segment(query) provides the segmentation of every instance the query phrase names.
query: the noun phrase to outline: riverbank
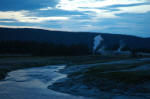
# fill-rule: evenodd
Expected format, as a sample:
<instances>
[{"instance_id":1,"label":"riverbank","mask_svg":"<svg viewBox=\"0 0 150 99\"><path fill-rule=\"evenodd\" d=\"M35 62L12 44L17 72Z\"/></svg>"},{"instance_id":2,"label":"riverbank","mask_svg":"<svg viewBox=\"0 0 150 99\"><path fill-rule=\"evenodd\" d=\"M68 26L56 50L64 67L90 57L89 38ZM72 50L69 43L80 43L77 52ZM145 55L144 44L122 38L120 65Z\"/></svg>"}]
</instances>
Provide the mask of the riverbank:
<instances>
[{"instance_id":1,"label":"riverbank","mask_svg":"<svg viewBox=\"0 0 150 99\"><path fill-rule=\"evenodd\" d=\"M150 58L142 58L140 59L134 59L114 61L95 64L75 65L69 66L65 68L62 72L66 74L68 74L68 78L60 80L56 82L51 86L47 87L53 90L71 94L75 95L79 95L88 97L92 97L104 99L149 99L150 97L150 70Z\"/></svg>"},{"instance_id":2,"label":"riverbank","mask_svg":"<svg viewBox=\"0 0 150 99\"><path fill-rule=\"evenodd\" d=\"M127 57L108 57L97 55L89 55L85 56L72 56L56 57L32 57L28 56L24 57L20 56L0 56L0 80L4 79L8 72L19 69L34 67L50 65L61 64L67 64L69 66L83 64L87 64L100 63L110 61L122 59L130 59Z\"/></svg>"},{"instance_id":3,"label":"riverbank","mask_svg":"<svg viewBox=\"0 0 150 99\"><path fill-rule=\"evenodd\" d=\"M67 65L47 65L49 66L35 67L25 69L21 69L9 72L5 79L5 80L0 81L0 98L3 99L40 99L77 99L92 99L94 98L89 98L81 96L75 96L70 94L58 92L53 90L51 90L47 88L48 86L53 84L56 81L62 78L65 78L66 76L65 74L61 74L61 73L57 71L59 71L65 67Z\"/></svg>"},{"instance_id":4,"label":"riverbank","mask_svg":"<svg viewBox=\"0 0 150 99\"><path fill-rule=\"evenodd\" d=\"M0 57L0 78L1 80L5 78L8 72L15 70L27 68L36 67L51 65L60 64L66 64L67 62L68 61L58 59L54 57L53 58L51 57Z\"/></svg>"},{"instance_id":5,"label":"riverbank","mask_svg":"<svg viewBox=\"0 0 150 99\"><path fill-rule=\"evenodd\" d=\"M79 56L69 57L71 56L63 57L0 57L0 78L3 79L5 78L8 72L19 69L35 67L39 67L43 66L59 64L67 64L66 68L63 70L61 70L61 73L67 74L69 76L67 78L56 81L53 85L49 86L48 88L59 92L68 93L73 95L91 97L96 97L104 99L118 99L113 97L121 97L120 99L149 99L150 97L150 86L149 88L150 80L149 82L150 76L150 68L149 63L150 65L150 60L149 58L145 58L137 57L139 58L127 57L107 57L96 55L90 55L88 56ZM142 98L145 97L147 98Z\"/></svg>"}]
</instances>

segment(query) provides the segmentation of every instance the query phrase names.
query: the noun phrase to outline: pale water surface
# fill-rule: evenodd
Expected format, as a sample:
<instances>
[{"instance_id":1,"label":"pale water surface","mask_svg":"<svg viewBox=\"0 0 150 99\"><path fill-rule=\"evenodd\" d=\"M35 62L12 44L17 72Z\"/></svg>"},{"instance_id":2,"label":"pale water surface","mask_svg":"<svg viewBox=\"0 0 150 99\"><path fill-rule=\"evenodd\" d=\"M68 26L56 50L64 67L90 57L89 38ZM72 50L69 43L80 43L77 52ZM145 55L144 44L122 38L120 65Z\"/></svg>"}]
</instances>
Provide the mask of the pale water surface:
<instances>
[{"instance_id":1,"label":"pale water surface","mask_svg":"<svg viewBox=\"0 0 150 99\"><path fill-rule=\"evenodd\" d=\"M88 99L90 98L79 96L75 96L67 94L54 91L47 88L48 86L53 84L55 81L65 77L67 76L64 74L57 72L65 67L65 65L56 65L54 66L36 67L37 68L24 69L10 72L4 81L0 81L0 99Z\"/></svg>"}]
</instances>

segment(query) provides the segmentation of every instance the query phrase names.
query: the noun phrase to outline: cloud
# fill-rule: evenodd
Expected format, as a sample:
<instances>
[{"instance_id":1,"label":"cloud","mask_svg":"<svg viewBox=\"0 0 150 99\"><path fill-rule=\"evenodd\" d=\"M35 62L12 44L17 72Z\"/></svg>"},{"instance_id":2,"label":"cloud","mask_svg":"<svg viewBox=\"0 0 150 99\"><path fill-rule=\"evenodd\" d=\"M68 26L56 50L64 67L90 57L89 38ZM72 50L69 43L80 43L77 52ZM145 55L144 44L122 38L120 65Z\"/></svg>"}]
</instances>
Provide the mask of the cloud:
<instances>
[{"instance_id":1,"label":"cloud","mask_svg":"<svg viewBox=\"0 0 150 99\"><path fill-rule=\"evenodd\" d=\"M84 11L85 13L86 14L92 16L94 16L98 18L115 18L119 17L115 15L115 13L108 10L96 9L82 9L79 11Z\"/></svg>"},{"instance_id":2,"label":"cloud","mask_svg":"<svg viewBox=\"0 0 150 99\"><path fill-rule=\"evenodd\" d=\"M34 10L46 7L47 5L51 5L51 6L55 5L56 1L57 0L1 0L0 3L0 10L7 11L11 11L11 10L15 11L24 10Z\"/></svg>"},{"instance_id":3,"label":"cloud","mask_svg":"<svg viewBox=\"0 0 150 99\"><path fill-rule=\"evenodd\" d=\"M0 23L12 23L16 21L14 21L0 21Z\"/></svg>"},{"instance_id":4,"label":"cloud","mask_svg":"<svg viewBox=\"0 0 150 99\"><path fill-rule=\"evenodd\" d=\"M150 5L139 5L137 6L125 7L121 7L117 8L117 9L121 10L116 12L118 13L138 13L136 14L141 13L146 13L150 11Z\"/></svg>"},{"instance_id":5,"label":"cloud","mask_svg":"<svg viewBox=\"0 0 150 99\"><path fill-rule=\"evenodd\" d=\"M51 7L45 7L47 8L42 8L38 10L44 11L49 10L53 10L53 8Z\"/></svg>"},{"instance_id":6,"label":"cloud","mask_svg":"<svg viewBox=\"0 0 150 99\"><path fill-rule=\"evenodd\" d=\"M56 16L52 17L42 17L34 16L33 17L32 12L21 10L23 11L0 11L0 19L12 19L17 21L15 22L20 22L35 23L39 23L45 21L56 21L59 20L57 21L63 20L67 20L70 18L68 17L60 17Z\"/></svg>"},{"instance_id":7,"label":"cloud","mask_svg":"<svg viewBox=\"0 0 150 99\"><path fill-rule=\"evenodd\" d=\"M32 26L14 26L4 25L0 25L0 27L7 28L38 28L40 27Z\"/></svg>"},{"instance_id":8,"label":"cloud","mask_svg":"<svg viewBox=\"0 0 150 99\"><path fill-rule=\"evenodd\" d=\"M118 18L117 14L122 13L144 13L150 10L149 5L145 5L130 7L123 7L115 8L117 7L109 9L106 7L108 7L116 5L125 5L138 4L142 4L148 2L148 0L60 0L60 1L56 6L57 10L58 9L69 11L76 11L83 12L83 13L92 17L99 18ZM116 9L120 11L111 11L114 9L114 10Z\"/></svg>"},{"instance_id":9,"label":"cloud","mask_svg":"<svg viewBox=\"0 0 150 99\"><path fill-rule=\"evenodd\" d=\"M101 26L93 25L87 24L89 25L84 25L80 27L78 31L92 31L97 30L95 31L103 30L109 28L109 26Z\"/></svg>"},{"instance_id":10,"label":"cloud","mask_svg":"<svg viewBox=\"0 0 150 99\"><path fill-rule=\"evenodd\" d=\"M148 0L60 0L60 1L56 7L57 8L65 10L78 10L80 8L101 8L114 5L123 5L132 4L143 3L147 1Z\"/></svg>"},{"instance_id":11,"label":"cloud","mask_svg":"<svg viewBox=\"0 0 150 99\"><path fill-rule=\"evenodd\" d=\"M46 28L38 26L14 26L4 25L0 25L1 28L26 28L39 29L49 30L58 31L56 29L50 28Z\"/></svg>"}]
</instances>

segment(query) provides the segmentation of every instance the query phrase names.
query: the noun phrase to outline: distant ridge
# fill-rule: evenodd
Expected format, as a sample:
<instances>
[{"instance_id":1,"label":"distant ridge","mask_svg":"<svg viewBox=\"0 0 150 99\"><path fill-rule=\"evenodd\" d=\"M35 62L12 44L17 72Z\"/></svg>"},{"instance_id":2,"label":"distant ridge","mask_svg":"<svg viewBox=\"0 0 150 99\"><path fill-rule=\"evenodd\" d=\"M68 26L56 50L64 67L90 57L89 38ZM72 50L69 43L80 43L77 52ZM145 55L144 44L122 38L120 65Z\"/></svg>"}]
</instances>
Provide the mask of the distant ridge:
<instances>
[{"instance_id":1,"label":"distant ridge","mask_svg":"<svg viewBox=\"0 0 150 99\"><path fill-rule=\"evenodd\" d=\"M63 31L47 30L31 28L0 28L0 41L16 40L21 41L28 41L45 42L52 42L56 44L66 44L64 45L78 44L80 43L88 45L91 49L93 45L93 38L98 35L101 35L104 40L103 41L101 45L102 48L102 46L107 47L112 46L116 44L120 44L120 42L125 43L123 44L131 48L149 49L150 49L150 38L145 38L133 36L118 34L114 34L100 33L82 32L73 32Z\"/></svg>"}]
</instances>

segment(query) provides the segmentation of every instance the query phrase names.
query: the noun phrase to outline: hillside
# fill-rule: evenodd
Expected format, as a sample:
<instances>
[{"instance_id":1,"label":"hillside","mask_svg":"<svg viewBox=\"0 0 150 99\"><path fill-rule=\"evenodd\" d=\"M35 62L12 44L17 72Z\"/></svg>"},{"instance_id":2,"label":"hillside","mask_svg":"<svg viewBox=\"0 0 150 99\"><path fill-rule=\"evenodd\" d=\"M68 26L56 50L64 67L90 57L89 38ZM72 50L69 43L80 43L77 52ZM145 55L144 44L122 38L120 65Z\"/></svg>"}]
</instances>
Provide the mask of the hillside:
<instances>
[{"instance_id":1,"label":"hillside","mask_svg":"<svg viewBox=\"0 0 150 99\"><path fill-rule=\"evenodd\" d=\"M23 41L28 41L45 42L52 42L56 44L63 44L67 45L78 44L85 44L92 48L93 46L94 37L100 34L103 39L103 40L99 48L105 47L106 48L112 47L116 45L117 46L118 44L118 48L120 46L127 46L131 49L135 48L136 49L150 49L150 43L149 45L150 39L150 38L143 38L134 36L124 35L115 34L99 33L81 32L74 32L56 31L46 30L38 29L20 28L0 28L0 40L3 41L3 40L8 41L16 41L14 40Z\"/></svg>"}]
</instances>

